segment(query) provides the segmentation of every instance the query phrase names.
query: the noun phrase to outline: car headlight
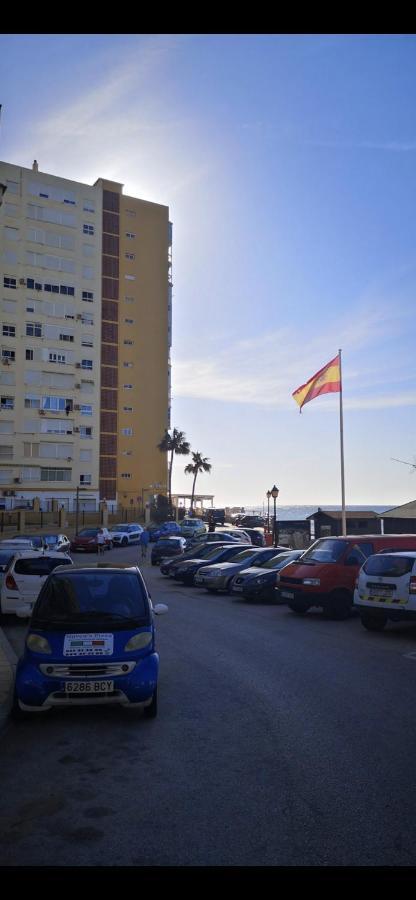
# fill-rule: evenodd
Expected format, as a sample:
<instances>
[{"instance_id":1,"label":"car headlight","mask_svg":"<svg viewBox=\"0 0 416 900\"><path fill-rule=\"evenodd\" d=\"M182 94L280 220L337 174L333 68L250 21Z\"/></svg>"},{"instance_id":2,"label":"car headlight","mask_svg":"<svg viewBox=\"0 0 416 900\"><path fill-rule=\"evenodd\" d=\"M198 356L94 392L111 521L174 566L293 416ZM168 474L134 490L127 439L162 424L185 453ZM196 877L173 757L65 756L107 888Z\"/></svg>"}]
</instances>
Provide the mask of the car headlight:
<instances>
[{"instance_id":1,"label":"car headlight","mask_svg":"<svg viewBox=\"0 0 416 900\"><path fill-rule=\"evenodd\" d=\"M304 578L303 580L303 584L308 585L315 586L319 586L320 584L320 579L318 578Z\"/></svg>"},{"instance_id":2,"label":"car headlight","mask_svg":"<svg viewBox=\"0 0 416 900\"><path fill-rule=\"evenodd\" d=\"M52 652L50 645L47 639L37 634L31 633L27 638L26 643L27 647L34 652L39 653L47 654L51 654Z\"/></svg>"},{"instance_id":3,"label":"car headlight","mask_svg":"<svg viewBox=\"0 0 416 900\"><path fill-rule=\"evenodd\" d=\"M153 637L151 632L141 632L134 635L127 643L124 648L125 652L144 649L150 645L152 641Z\"/></svg>"},{"instance_id":4,"label":"car headlight","mask_svg":"<svg viewBox=\"0 0 416 900\"><path fill-rule=\"evenodd\" d=\"M257 578L256 577L255 582L257 584L261 584L267 581L267 579L265 576L261 576Z\"/></svg>"}]
</instances>

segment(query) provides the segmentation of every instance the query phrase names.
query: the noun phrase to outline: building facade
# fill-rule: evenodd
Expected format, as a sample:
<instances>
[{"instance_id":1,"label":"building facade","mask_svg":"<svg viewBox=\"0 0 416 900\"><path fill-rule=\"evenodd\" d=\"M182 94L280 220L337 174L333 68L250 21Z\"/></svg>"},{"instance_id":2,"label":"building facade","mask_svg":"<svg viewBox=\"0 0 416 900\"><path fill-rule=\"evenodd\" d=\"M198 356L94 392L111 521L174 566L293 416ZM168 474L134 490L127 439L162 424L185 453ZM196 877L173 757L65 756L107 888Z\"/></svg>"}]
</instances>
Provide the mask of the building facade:
<instances>
[{"instance_id":1,"label":"building facade","mask_svg":"<svg viewBox=\"0 0 416 900\"><path fill-rule=\"evenodd\" d=\"M0 506L12 505L7 498L40 499L44 509L54 501L72 510L78 497L85 509L94 508L104 499L111 505L142 506L149 492L166 491L166 458L156 447L169 423L170 392L171 292L171 230L167 207L123 196L122 185L100 179L91 186L39 172L35 161L31 170L0 162L0 182L6 185L1 212L0 457Z\"/></svg>"}]
</instances>

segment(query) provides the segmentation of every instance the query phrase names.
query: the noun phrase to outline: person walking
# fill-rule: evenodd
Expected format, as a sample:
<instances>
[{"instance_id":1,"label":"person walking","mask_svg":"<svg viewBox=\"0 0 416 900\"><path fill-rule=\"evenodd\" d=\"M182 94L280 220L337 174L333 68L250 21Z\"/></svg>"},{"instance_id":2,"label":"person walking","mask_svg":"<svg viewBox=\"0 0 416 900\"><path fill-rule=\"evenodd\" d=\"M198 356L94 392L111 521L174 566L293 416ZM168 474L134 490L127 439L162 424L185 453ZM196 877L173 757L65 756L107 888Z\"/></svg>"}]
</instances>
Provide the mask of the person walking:
<instances>
[{"instance_id":1,"label":"person walking","mask_svg":"<svg viewBox=\"0 0 416 900\"><path fill-rule=\"evenodd\" d=\"M141 556L142 560L147 559L147 550L150 538L148 530L144 529L140 536Z\"/></svg>"},{"instance_id":2,"label":"person walking","mask_svg":"<svg viewBox=\"0 0 416 900\"><path fill-rule=\"evenodd\" d=\"M104 550L104 544L105 540L103 531L100 529L97 534L97 552L98 554L102 554Z\"/></svg>"}]
</instances>

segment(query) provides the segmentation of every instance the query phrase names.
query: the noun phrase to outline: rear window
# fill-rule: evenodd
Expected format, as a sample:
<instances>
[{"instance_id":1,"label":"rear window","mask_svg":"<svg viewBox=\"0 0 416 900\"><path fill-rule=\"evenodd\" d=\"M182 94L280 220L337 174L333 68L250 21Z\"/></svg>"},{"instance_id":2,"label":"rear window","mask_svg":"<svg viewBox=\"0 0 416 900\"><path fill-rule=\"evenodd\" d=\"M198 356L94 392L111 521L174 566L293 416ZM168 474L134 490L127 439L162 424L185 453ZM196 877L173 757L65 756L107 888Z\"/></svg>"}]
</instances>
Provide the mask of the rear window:
<instances>
[{"instance_id":1,"label":"rear window","mask_svg":"<svg viewBox=\"0 0 416 900\"><path fill-rule=\"evenodd\" d=\"M84 529L79 532L78 535L82 537L94 537L98 534L98 529L94 528L92 529Z\"/></svg>"},{"instance_id":2,"label":"rear window","mask_svg":"<svg viewBox=\"0 0 416 900\"><path fill-rule=\"evenodd\" d=\"M6 551L0 551L0 568L4 568L8 566L10 562L13 558L14 554L12 551L8 550Z\"/></svg>"},{"instance_id":3,"label":"rear window","mask_svg":"<svg viewBox=\"0 0 416 900\"><path fill-rule=\"evenodd\" d=\"M95 625L118 627L125 627L126 622L137 624L149 624L150 620L149 604L141 581L134 572L110 572L98 571L87 573L75 572L52 575L46 583L36 603L32 619L32 627L36 627L36 623L67 625L81 624L86 628Z\"/></svg>"},{"instance_id":4,"label":"rear window","mask_svg":"<svg viewBox=\"0 0 416 900\"><path fill-rule=\"evenodd\" d=\"M69 564L67 559L57 559L44 557L33 559L20 559L16 561L14 568L15 573L19 575L35 575L42 576L47 575L55 569L55 567Z\"/></svg>"},{"instance_id":5,"label":"rear window","mask_svg":"<svg viewBox=\"0 0 416 900\"><path fill-rule=\"evenodd\" d=\"M363 566L363 570L367 575L391 577L399 577L411 572L416 561L414 557L406 557L394 555L378 554L369 558Z\"/></svg>"}]
</instances>

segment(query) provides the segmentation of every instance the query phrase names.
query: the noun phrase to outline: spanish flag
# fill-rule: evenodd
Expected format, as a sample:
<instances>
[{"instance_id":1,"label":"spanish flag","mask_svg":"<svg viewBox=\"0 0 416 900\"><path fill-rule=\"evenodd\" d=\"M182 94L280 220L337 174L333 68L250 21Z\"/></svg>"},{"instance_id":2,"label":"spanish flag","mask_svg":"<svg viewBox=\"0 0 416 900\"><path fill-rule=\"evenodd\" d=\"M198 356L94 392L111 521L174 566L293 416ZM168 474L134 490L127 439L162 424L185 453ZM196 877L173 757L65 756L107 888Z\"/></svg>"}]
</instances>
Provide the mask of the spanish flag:
<instances>
[{"instance_id":1,"label":"spanish flag","mask_svg":"<svg viewBox=\"0 0 416 900\"><path fill-rule=\"evenodd\" d=\"M333 359L320 370L306 383L295 390L292 395L299 406L301 411L303 405L324 393L341 392L341 387L340 356L339 354Z\"/></svg>"}]
</instances>

